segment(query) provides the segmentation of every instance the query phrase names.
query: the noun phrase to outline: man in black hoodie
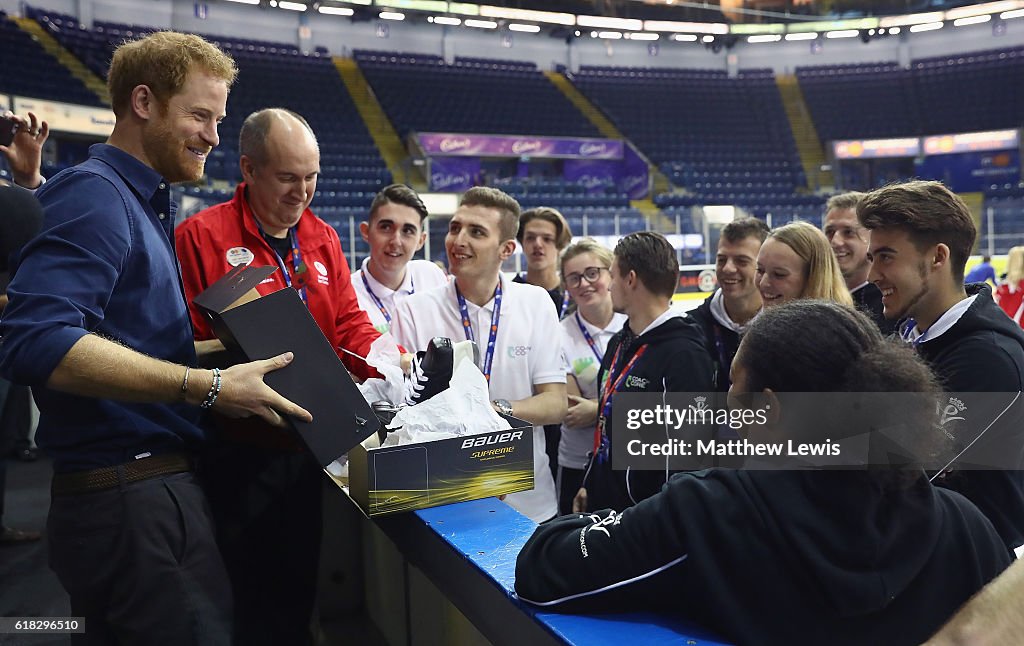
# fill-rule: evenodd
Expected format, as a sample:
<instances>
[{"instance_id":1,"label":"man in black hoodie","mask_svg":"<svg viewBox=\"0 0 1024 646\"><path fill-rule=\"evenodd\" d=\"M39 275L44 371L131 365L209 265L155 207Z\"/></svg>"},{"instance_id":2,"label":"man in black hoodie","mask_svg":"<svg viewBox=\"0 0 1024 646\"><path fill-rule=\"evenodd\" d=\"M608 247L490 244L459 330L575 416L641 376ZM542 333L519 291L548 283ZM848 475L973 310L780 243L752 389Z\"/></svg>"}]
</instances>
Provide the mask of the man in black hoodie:
<instances>
[{"instance_id":1,"label":"man in black hoodie","mask_svg":"<svg viewBox=\"0 0 1024 646\"><path fill-rule=\"evenodd\" d=\"M995 410L977 410L966 397L950 398L963 425L953 428L955 447L950 463L934 483L959 491L975 503L989 518L1011 551L1024 543L1024 476L1024 416L1020 393L1024 384L1024 332L994 303L989 286L982 284L963 285L964 267L975 241L976 229L966 203L939 182L913 181L881 188L865 196L857 206L858 221L871 232L868 258L872 261L869 278L881 291L885 318L901 321L897 330L905 341L912 344L937 374L944 388L951 393L1006 393Z\"/></svg>"},{"instance_id":2,"label":"man in black hoodie","mask_svg":"<svg viewBox=\"0 0 1024 646\"><path fill-rule=\"evenodd\" d=\"M720 392L727 392L730 384L729 370L739 345L741 334L751 319L760 311L762 304L756 280L757 255L770 230L762 220L750 217L732 221L723 228L719 237L715 268L718 287L701 305L689 312L689 316L701 327L705 338L705 345L714 363L716 389Z\"/></svg>"},{"instance_id":3,"label":"man in black hoodie","mask_svg":"<svg viewBox=\"0 0 1024 646\"><path fill-rule=\"evenodd\" d=\"M667 480L667 471L613 471L609 450L612 433L612 396L617 392L708 392L714 390L713 367L700 328L681 311L670 307L678 279L678 264L675 250L661 234L645 231L627 235L616 244L610 274L612 281L610 289L614 310L629 316L622 330L609 341L598 376L599 391L598 426L595 436L600 439L587 467L583 485L574 502L574 512L609 507L623 509L658 492Z\"/></svg>"}]
</instances>

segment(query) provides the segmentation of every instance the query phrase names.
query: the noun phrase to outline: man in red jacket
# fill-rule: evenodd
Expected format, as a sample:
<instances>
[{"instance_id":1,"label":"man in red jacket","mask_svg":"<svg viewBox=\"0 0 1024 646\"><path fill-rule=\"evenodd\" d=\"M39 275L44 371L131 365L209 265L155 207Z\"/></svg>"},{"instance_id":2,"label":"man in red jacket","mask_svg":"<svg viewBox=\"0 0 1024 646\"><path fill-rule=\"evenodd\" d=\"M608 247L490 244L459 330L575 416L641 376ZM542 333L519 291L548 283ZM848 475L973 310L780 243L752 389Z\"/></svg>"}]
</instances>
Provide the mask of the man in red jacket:
<instances>
[{"instance_id":1,"label":"man in red jacket","mask_svg":"<svg viewBox=\"0 0 1024 646\"><path fill-rule=\"evenodd\" d=\"M220 348L207 321L191 301L235 265L275 265L280 269L256 287L262 296L287 287L298 290L309 311L348 369L361 379L379 375L363 361L344 352L343 348L366 358L372 342L380 336L359 306L337 233L309 209L320 171L318 143L303 117L283 109L267 109L251 114L241 126L239 149L243 180L230 201L208 208L185 221L176 230L175 241L199 354ZM311 644L310 621L314 607L321 531L321 470L292 435L251 420L238 422L217 418L208 461L207 484L221 550L235 591L236 644Z\"/></svg>"},{"instance_id":2,"label":"man in red jacket","mask_svg":"<svg viewBox=\"0 0 1024 646\"><path fill-rule=\"evenodd\" d=\"M249 115L240 132L240 163L243 179L231 201L210 207L183 222L176 230L175 238L185 290L197 341L204 341L216 338L207 320L191 300L232 268L239 265L274 265L280 269L256 288L263 296L288 286L297 289L322 331L352 374L363 379L377 375L365 362L342 351L341 347L366 357L372 342L379 336L360 307L351 284L350 271L335 230L309 210L320 170L318 145L312 130L301 116L282 109L267 109ZM201 350L218 346L200 344Z\"/></svg>"}]
</instances>

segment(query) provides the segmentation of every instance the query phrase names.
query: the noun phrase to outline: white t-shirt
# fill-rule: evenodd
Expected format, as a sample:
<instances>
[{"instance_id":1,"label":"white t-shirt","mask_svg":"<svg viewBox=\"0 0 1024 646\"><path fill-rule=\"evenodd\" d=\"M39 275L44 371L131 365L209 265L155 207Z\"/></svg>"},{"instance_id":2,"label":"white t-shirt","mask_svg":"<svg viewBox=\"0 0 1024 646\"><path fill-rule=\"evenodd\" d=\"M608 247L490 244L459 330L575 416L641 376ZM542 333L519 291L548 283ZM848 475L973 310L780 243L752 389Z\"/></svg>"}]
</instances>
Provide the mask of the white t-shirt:
<instances>
[{"instance_id":1,"label":"white t-shirt","mask_svg":"<svg viewBox=\"0 0 1024 646\"><path fill-rule=\"evenodd\" d=\"M597 381L601 360L594 353L580 330L577 317L594 340L598 352L602 357L612 336L620 331L627 318L625 314L615 313L606 328L602 329L589 323L578 312L561 320L563 364L568 377L574 377L583 398L594 399L598 398L599 385ZM587 455L592 449L595 425L578 428L570 428L563 423L561 427L561 435L558 451L559 465L570 469L582 469L586 467Z\"/></svg>"},{"instance_id":2,"label":"white t-shirt","mask_svg":"<svg viewBox=\"0 0 1024 646\"><path fill-rule=\"evenodd\" d=\"M556 314L546 291L537 286L514 283L502 275L502 301L492 365L489 391L493 399L521 400L534 396L534 385L565 382L566 376L561 358L560 337ZM455 290L455 280L442 287L427 291L418 291L399 304L392 322L392 333L398 342L410 351L423 350L434 336L446 336L457 342L467 338L462 322ZM534 447L535 487L531 490L508 495L505 502L538 523L557 514L557 506L553 480L546 455L543 427L534 426ZM467 309L473 333L481 352L481 362L486 351L494 303L493 299L481 308L467 300Z\"/></svg>"},{"instance_id":3,"label":"white t-shirt","mask_svg":"<svg viewBox=\"0 0 1024 646\"><path fill-rule=\"evenodd\" d=\"M430 261L420 259L412 260L407 264L405 278L398 290L392 290L377 281L367 269L368 257L363 261L361 269L352 274L352 285L356 293L360 308L366 312L372 325L382 334L390 331L390 325L373 297L379 299L382 306L393 319L398 304L408 296L416 291L426 291L445 284L448 278L440 268ZM367 282L372 293L367 290ZM366 278L365 284L362 276Z\"/></svg>"}]
</instances>

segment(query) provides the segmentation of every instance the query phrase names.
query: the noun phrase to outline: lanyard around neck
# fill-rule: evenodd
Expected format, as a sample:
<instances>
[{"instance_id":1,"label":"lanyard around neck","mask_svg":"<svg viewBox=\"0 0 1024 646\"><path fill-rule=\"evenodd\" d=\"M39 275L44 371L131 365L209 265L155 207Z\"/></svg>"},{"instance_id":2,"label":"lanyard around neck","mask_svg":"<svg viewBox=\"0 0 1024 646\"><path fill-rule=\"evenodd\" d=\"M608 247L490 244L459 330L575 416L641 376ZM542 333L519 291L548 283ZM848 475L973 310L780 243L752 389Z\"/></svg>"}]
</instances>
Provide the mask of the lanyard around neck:
<instances>
[{"instance_id":1,"label":"lanyard around neck","mask_svg":"<svg viewBox=\"0 0 1024 646\"><path fill-rule=\"evenodd\" d=\"M387 323L390 325L392 318L379 297L374 292L366 276L368 269L364 268L360 275L365 288L367 292L384 317ZM413 294L415 289L412 277L410 275L410 287L409 294Z\"/></svg>"},{"instance_id":2,"label":"lanyard around neck","mask_svg":"<svg viewBox=\"0 0 1024 646\"><path fill-rule=\"evenodd\" d=\"M578 309L574 316L585 341L586 341L597 360L600 363L603 358L603 354L598 349L596 341L594 340L592 336L586 328L581 318Z\"/></svg>"},{"instance_id":3,"label":"lanyard around neck","mask_svg":"<svg viewBox=\"0 0 1024 646\"><path fill-rule=\"evenodd\" d=\"M488 342L485 352L482 372L489 383L496 339L500 317L502 297L502 287L500 277L493 297L494 302ZM465 335L468 340L475 341L475 336L473 332L469 316L467 303L456 282L455 289Z\"/></svg>"},{"instance_id":4,"label":"lanyard around neck","mask_svg":"<svg viewBox=\"0 0 1024 646\"><path fill-rule=\"evenodd\" d=\"M643 356L648 346L644 344L639 347L629 361L622 369L616 379L612 383L612 375L619 358L624 343L621 343L616 350L609 367L601 392L600 414L594 436L593 452L601 459L607 455L607 439L604 432L606 424L612 409L612 397L619 389L639 358Z\"/></svg>"},{"instance_id":5,"label":"lanyard around neck","mask_svg":"<svg viewBox=\"0 0 1024 646\"><path fill-rule=\"evenodd\" d=\"M304 305L308 308L308 299L307 290L302 276L308 269L302 258L298 242L298 237L294 227L288 229L288 235L292 250L291 255L294 272L299 284L296 288ZM292 277L284 260L278 252L271 247L287 287L293 287ZM261 235L265 238L266 234L260 222L254 215L254 219Z\"/></svg>"}]
</instances>

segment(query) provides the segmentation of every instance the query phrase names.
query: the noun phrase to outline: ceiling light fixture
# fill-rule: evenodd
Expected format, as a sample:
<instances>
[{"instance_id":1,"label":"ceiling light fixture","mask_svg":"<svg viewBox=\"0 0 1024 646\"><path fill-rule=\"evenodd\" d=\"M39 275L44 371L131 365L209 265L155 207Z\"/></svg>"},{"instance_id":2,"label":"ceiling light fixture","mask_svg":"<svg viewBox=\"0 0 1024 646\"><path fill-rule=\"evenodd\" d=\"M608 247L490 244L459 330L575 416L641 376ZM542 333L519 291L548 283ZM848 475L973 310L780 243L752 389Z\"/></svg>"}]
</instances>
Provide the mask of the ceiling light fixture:
<instances>
[{"instance_id":1,"label":"ceiling light fixture","mask_svg":"<svg viewBox=\"0 0 1024 646\"><path fill-rule=\"evenodd\" d=\"M992 16L988 14L982 15L960 18L953 21L953 26L956 27L966 26L985 23L990 21Z\"/></svg>"},{"instance_id":2,"label":"ceiling light fixture","mask_svg":"<svg viewBox=\"0 0 1024 646\"><path fill-rule=\"evenodd\" d=\"M345 16L350 16L354 15L354 10L346 7L331 7L322 5L318 8L318 12L322 14Z\"/></svg>"}]
</instances>

